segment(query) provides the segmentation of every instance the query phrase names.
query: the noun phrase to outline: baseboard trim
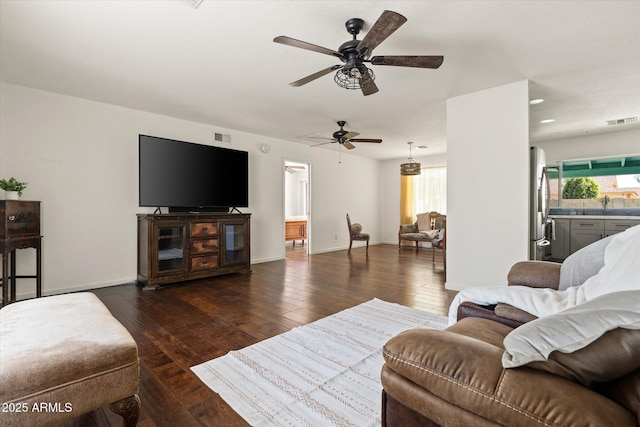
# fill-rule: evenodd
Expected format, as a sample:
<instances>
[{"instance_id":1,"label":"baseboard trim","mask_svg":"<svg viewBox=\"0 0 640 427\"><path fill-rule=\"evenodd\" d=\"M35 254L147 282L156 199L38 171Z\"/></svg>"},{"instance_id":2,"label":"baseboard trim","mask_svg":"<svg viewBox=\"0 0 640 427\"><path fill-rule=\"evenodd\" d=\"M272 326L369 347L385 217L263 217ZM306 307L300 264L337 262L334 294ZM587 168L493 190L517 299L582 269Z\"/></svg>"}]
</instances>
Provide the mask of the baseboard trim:
<instances>
[{"instance_id":1,"label":"baseboard trim","mask_svg":"<svg viewBox=\"0 0 640 427\"><path fill-rule=\"evenodd\" d=\"M59 288L48 290L43 290L43 296L49 296L68 293L85 291L90 290L126 284L135 283L137 279L135 278L128 278L122 279L99 283L89 284L63 288ZM33 293L29 292L17 293L17 299L20 300L24 299L35 298L35 289Z\"/></svg>"}]
</instances>

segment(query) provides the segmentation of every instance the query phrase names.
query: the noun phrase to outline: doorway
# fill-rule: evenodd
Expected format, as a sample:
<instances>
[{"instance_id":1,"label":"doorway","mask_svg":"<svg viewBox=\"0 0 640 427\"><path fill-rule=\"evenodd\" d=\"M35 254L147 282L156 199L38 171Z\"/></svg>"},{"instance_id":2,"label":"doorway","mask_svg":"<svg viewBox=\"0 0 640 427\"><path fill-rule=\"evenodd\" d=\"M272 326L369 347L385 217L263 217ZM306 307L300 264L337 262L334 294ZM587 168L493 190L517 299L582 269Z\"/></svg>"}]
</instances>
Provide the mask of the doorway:
<instances>
[{"instance_id":1,"label":"doorway","mask_svg":"<svg viewBox=\"0 0 640 427\"><path fill-rule=\"evenodd\" d=\"M285 237L284 241L285 249L285 258L290 258L308 255L310 222L309 171L309 164L285 160L284 165L284 219Z\"/></svg>"}]
</instances>

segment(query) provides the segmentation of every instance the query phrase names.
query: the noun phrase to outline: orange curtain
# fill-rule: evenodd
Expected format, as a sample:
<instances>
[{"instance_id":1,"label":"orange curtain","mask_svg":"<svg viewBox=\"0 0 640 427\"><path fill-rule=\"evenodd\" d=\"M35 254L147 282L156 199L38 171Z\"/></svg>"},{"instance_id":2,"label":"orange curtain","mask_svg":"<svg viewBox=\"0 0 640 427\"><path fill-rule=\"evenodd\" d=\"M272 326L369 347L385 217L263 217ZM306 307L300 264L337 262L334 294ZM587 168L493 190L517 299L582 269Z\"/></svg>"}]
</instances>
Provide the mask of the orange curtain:
<instances>
[{"instance_id":1,"label":"orange curtain","mask_svg":"<svg viewBox=\"0 0 640 427\"><path fill-rule=\"evenodd\" d=\"M412 224L415 222L414 213L414 176L401 176L400 203L400 216L401 224Z\"/></svg>"}]
</instances>

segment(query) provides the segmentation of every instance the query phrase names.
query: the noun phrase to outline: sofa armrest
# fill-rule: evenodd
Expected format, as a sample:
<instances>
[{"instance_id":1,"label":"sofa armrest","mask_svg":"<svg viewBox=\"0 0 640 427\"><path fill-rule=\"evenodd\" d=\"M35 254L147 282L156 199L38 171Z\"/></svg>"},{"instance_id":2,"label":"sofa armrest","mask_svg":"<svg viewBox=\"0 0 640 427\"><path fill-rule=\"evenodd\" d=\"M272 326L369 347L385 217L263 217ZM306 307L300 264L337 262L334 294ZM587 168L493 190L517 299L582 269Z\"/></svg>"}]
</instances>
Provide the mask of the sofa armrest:
<instances>
[{"instance_id":1,"label":"sofa armrest","mask_svg":"<svg viewBox=\"0 0 640 427\"><path fill-rule=\"evenodd\" d=\"M527 286L537 288L545 288L558 289L560 277L561 264L552 262L542 261L522 261L513 265L510 270L507 277L508 285L514 285Z\"/></svg>"},{"instance_id":2,"label":"sofa armrest","mask_svg":"<svg viewBox=\"0 0 640 427\"><path fill-rule=\"evenodd\" d=\"M401 226L400 224L399 234L408 233L416 233L418 232L418 228L417 224L402 224Z\"/></svg>"},{"instance_id":3,"label":"sofa armrest","mask_svg":"<svg viewBox=\"0 0 640 427\"><path fill-rule=\"evenodd\" d=\"M473 302L465 301L458 306L457 319L459 321L465 318L470 317L481 318L490 320L515 328L522 325L525 322L515 319L500 316L496 314L495 309L496 306L485 306L474 303Z\"/></svg>"},{"instance_id":4,"label":"sofa armrest","mask_svg":"<svg viewBox=\"0 0 640 427\"><path fill-rule=\"evenodd\" d=\"M528 312L508 304L502 303L497 303L494 310L496 315L500 317L513 320L518 322L525 323L529 322L538 318L538 317Z\"/></svg>"}]
</instances>

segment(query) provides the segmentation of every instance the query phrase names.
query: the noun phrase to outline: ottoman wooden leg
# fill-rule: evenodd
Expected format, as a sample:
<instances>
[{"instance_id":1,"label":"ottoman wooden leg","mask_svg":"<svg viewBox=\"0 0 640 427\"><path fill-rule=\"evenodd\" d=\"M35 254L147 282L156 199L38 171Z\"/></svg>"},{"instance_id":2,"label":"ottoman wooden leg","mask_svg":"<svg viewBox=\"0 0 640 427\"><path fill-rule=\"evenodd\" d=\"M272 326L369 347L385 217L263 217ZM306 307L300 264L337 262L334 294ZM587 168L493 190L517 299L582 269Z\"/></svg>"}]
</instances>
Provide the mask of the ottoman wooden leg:
<instances>
[{"instance_id":1,"label":"ottoman wooden leg","mask_svg":"<svg viewBox=\"0 0 640 427\"><path fill-rule=\"evenodd\" d=\"M137 394L136 394L112 403L111 402L110 407L111 411L123 417L123 427L136 427L139 415L140 404L140 400Z\"/></svg>"}]
</instances>

